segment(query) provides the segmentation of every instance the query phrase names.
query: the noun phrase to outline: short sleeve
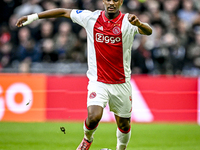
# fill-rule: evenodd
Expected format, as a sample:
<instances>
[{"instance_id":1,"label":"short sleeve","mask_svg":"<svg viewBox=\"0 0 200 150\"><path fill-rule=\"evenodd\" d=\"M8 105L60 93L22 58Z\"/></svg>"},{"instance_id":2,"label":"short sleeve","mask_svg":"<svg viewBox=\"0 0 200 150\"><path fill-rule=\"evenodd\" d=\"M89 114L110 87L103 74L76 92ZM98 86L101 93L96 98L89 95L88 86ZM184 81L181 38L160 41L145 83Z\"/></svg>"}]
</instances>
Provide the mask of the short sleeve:
<instances>
[{"instance_id":1,"label":"short sleeve","mask_svg":"<svg viewBox=\"0 0 200 150\"><path fill-rule=\"evenodd\" d=\"M131 24L128 20L128 15L130 14L126 13L124 17L123 24L123 31L128 33L134 36L137 34L139 34L139 32L138 27Z\"/></svg>"},{"instance_id":2,"label":"short sleeve","mask_svg":"<svg viewBox=\"0 0 200 150\"><path fill-rule=\"evenodd\" d=\"M134 35L137 34L139 34L139 30L137 26L133 25L128 21L128 17L127 16L127 21L129 25L129 27Z\"/></svg>"},{"instance_id":3,"label":"short sleeve","mask_svg":"<svg viewBox=\"0 0 200 150\"><path fill-rule=\"evenodd\" d=\"M134 26L133 29L134 30L134 34L139 34L139 31L137 26ZM133 26L133 25L132 24L132 26Z\"/></svg>"},{"instance_id":4,"label":"short sleeve","mask_svg":"<svg viewBox=\"0 0 200 150\"><path fill-rule=\"evenodd\" d=\"M93 13L91 11L87 10L79 10L73 9L70 15L71 18L73 22L78 24L85 28L87 25L88 19L89 21L90 15Z\"/></svg>"}]
</instances>

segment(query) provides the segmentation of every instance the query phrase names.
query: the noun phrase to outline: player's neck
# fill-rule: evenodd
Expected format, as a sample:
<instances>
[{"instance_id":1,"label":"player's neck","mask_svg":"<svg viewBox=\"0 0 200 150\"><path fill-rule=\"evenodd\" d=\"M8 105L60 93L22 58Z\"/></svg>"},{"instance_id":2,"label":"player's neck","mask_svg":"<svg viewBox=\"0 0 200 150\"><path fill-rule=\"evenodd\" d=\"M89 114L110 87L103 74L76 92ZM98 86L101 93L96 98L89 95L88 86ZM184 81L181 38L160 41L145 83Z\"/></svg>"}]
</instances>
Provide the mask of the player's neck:
<instances>
[{"instance_id":1,"label":"player's neck","mask_svg":"<svg viewBox=\"0 0 200 150\"><path fill-rule=\"evenodd\" d=\"M105 12L105 16L110 20L114 19L121 13L119 11L115 13L109 13Z\"/></svg>"}]
</instances>

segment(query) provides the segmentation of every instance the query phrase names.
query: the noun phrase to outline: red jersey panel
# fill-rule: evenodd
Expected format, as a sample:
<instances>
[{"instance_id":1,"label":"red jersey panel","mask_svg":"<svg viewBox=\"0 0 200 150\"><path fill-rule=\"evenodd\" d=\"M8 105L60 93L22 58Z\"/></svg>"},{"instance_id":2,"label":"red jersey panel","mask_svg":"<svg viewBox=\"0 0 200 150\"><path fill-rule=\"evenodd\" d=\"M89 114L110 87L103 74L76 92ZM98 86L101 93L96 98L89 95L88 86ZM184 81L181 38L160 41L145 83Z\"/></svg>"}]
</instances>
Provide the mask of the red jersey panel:
<instances>
[{"instance_id":1,"label":"red jersey panel","mask_svg":"<svg viewBox=\"0 0 200 150\"><path fill-rule=\"evenodd\" d=\"M94 26L94 32L93 30L94 36L94 45L96 53L97 71L97 81L103 82L106 83L124 83L125 81L125 77L123 63L123 53L122 34L121 29L122 25L122 21L124 16L125 15L120 12L120 14L116 18L112 20L108 20L105 15L105 11L102 11Z\"/></svg>"}]
</instances>

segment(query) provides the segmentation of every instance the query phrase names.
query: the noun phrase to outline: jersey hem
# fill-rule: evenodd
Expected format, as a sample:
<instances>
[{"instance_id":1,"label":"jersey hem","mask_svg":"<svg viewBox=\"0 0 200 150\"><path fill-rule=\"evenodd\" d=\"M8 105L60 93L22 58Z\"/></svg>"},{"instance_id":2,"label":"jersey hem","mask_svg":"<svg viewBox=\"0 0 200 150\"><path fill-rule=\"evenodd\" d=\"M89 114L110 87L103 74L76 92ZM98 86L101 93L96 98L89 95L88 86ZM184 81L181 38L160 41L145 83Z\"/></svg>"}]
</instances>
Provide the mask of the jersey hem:
<instances>
[{"instance_id":1,"label":"jersey hem","mask_svg":"<svg viewBox=\"0 0 200 150\"><path fill-rule=\"evenodd\" d=\"M125 81L106 81L102 80L98 80L96 81L101 82L107 84L122 84L127 82Z\"/></svg>"}]
</instances>

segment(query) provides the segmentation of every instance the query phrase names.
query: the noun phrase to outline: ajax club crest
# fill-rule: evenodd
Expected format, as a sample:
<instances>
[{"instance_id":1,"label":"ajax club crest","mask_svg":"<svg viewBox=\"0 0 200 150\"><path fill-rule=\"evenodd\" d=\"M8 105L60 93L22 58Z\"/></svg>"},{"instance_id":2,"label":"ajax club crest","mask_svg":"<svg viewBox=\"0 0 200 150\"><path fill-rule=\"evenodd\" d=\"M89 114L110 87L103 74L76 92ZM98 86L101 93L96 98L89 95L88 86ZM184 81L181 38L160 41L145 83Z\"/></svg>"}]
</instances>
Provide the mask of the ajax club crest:
<instances>
[{"instance_id":1,"label":"ajax club crest","mask_svg":"<svg viewBox=\"0 0 200 150\"><path fill-rule=\"evenodd\" d=\"M113 33L115 34L119 34L121 29L120 28L119 26L115 26L113 29Z\"/></svg>"}]
</instances>

